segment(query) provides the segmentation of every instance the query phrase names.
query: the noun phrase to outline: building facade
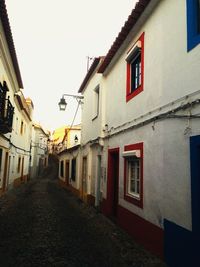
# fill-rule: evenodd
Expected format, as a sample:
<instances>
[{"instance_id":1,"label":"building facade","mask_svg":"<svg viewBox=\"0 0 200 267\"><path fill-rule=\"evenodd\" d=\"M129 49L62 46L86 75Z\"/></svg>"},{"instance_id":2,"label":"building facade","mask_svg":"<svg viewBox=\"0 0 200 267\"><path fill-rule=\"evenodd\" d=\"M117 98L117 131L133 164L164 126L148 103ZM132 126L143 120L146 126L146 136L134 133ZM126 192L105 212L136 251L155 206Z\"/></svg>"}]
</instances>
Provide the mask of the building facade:
<instances>
[{"instance_id":1,"label":"building facade","mask_svg":"<svg viewBox=\"0 0 200 267\"><path fill-rule=\"evenodd\" d=\"M23 85L20 71L18 63L10 26L6 8L5 1L0 1L0 195L13 186L16 186L27 181L30 177L30 171L37 168L37 161L34 160L35 154L35 144L38 138L37 129L39 129L44 132L41 127L37 128L35 124L33 126L32 117L34 107L30 98L25 98L23 92ZM40 161L44 161L47 165L47 155L46 157L47 150L43 151L40 156ZM44 137L38 143L42 143L39 150L43 149L43 146L47 146L46 142L47 136L45 132Z\"/></svg>"},{"instance_id":2,"label":"building facade","mask_svg":"<svg viewBox=\"0 0 200 267\"><path fill-rule=\"evenodd\" d=\"M200 53L200 22L199 17L200 9L199 0L140 0L125 23L104 59L95 59L86 76L79 90L84 96L82 120L82 139L76 157L79 157L79 182L76 186L82 196L84 191L94 198L93 204L100 205L102 212L107 216L114 220L139 242L159 256L164 257L169 266L194 266L197 258L200 239L200 216L198 211L200 206L199 163L200 127L199 129L200 95L199 87L200 81L199 71ZM91 102L93 106L91 113Z\"/></svg>"},{"instance_id":3,"label":"building facade","mask_svg":"<svg viewBox=\"0 0 200 267\"><path fill-rule=\"evenodd\" d=\"M74 125L72 126L64 126L54 130L51 137L51 153L53 153L57 154L61 152L66 149L76 145L80 144L81 134L81 125Z\"/></svg>"},{"instance_id":4,"label":"building facade","mask_svg":"<svg viewBox=\"0 0 200 267\"><path fill-rule=\"evenodd\" d=\"M32 119L32 114L33 106L29 98L26 100L21 90L23 89L23 85L16 55L6 8L5 1L1 1L0 6L0 193L4 192L11 186L28 180L30 156L30 143Z\"/></svg>"},{"instance_id":5,"label":"building facade","mask_svg":"<svg viewBox=\"0 0 200 267\"><path fill-rule=\"evenodd\" d=\"M37 177L41 175L43 170L48 166L48 159L49 151L48 147L50 136L50 132L44 130L41 125L37 124L38 123L33 123L32 127L31 144L31 153L30 172L30 177L32 178Z\"/></svg>"}]
</instances>

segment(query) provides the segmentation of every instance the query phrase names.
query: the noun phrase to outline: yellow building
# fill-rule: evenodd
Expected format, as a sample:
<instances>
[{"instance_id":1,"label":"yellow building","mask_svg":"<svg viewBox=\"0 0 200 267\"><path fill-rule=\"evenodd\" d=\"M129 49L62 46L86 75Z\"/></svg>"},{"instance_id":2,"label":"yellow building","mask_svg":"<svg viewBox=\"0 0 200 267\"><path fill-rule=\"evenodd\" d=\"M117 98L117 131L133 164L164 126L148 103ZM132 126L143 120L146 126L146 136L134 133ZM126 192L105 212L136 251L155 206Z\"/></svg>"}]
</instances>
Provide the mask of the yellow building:
<instances>
[{"instance_id":1,"label":"yellow building","mask_svg":"<svg viewBox=\"0 0 200 267\"><path fill-rule=\"evenodd\" d=\"M81 132L81 125L79 124L80 125L68 126L63 126L53 131L51 141L52 139L52 152L57 153L58 153L64 150L72 147L78 144L80 144Z\"/></svg>"}]
</instances>

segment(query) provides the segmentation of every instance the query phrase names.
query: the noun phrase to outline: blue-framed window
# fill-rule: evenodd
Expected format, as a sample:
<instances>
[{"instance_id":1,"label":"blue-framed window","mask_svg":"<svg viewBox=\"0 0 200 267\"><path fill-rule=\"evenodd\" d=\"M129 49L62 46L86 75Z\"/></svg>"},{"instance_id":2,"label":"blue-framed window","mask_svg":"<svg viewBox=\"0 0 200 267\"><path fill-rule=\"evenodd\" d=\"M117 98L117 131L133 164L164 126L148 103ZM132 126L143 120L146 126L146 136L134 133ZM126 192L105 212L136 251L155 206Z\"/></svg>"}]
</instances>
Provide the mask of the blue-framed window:
<instances>
[{"instance_id":1,"label":"blue-framed window","mask_svg":"<svg viewBox=\"0 0 200 267\"><path fill-rule=\"evenodd\" d=\"M187 50L189 51L199 44L200 42L200 0L187 0Z\"/></svg>"}]
</instances>

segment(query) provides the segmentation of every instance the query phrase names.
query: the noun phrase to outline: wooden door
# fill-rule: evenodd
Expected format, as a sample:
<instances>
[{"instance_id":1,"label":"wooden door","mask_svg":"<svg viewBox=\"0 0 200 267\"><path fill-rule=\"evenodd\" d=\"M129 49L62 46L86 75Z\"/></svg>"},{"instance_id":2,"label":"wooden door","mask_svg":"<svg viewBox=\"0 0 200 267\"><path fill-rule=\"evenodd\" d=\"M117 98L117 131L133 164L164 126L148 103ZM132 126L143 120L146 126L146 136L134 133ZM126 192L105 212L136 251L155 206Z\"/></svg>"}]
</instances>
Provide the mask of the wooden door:
<instances>
[{"instance_id":1,"label":"wooden door","mask_svg":"<svg viewBox=\"0 0 200 267\"><path fill-rule=\"evenodd\" d=\"M68 186L69 184L69 161L66 161L65 164L65 182Z\"/></svg>"},{"instance_id":2,"label":"wooden door","mask_svg":"<svg viewBox=\"0 0 200 267\"><path fill-rule=\"evenodd\" d=\"M24 158L23 156L22 161L21 174L21 181L25 180L23 179L24 177L23 178L24 174Z\"/></svg>"},{"instance_id":3,"label":"wooden door","mask_svg":"<svg viewBox=\"0 0 200 267\"><path fill-rule=\"evenodd\" d=\"M119 148L115 148L117 149L109 149L108 154L108 171L107 190L107 199L108 215L113 218L116 218L117 216L118 204L118 196L119 184L118 186L119 180Z\"/></svg>"},{"instance_id":4,"label":"wooden door","mask_svg":"<svg viewBox=\"0 0 200 267\"><path fill-rule=\"evenodd\" d=\"M100 192L101 186L101 175L102 177L101 168L101 155L98 155L97 158L97 173L96 188L96 193L95 202L95 206L99 206L100 204L100 200L101 190Z\"/></svg>"},{"instance_id":5,"label":"wooden door","mask_svg":"<svg viewBox=\"0 0 200 267\"><path fill-rule=\"evenodd\" d=\"M8 167L8 154L10 153L6 152L5 158L4 169L3 180L2 191L5 192L6 191L7 181Z\"/></svg>"},{"instance_id":6,"label":"wooden door","mask_svg":"<svg viewBox=\"0 0 200 267\"><path fill-rule=\"evenodd\" d=\"M82 199L83 201L87 201L87 174L88 176L87 171L87 157L83 157L82 173L82 192L81 196L82 194Z\"/></svg>"}]
</instances>

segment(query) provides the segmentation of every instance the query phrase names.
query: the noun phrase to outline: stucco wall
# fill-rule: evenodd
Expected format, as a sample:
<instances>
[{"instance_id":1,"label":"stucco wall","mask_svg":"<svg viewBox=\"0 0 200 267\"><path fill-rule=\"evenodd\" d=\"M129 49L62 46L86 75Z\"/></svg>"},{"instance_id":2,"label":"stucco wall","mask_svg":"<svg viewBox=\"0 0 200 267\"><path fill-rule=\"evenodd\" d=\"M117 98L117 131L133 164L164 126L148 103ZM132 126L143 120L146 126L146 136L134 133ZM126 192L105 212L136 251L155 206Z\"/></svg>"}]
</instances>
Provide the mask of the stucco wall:
<instances>
[{"instance_id":1,"label":"stucco wall","mask_svg":"<svg viewBox=\"0 0 200 267\"><path fill-rule=\"evenodd\" d=\"M149 221L163 228L163 219L166 218L176 223L189 229L191 229L191 215L190 174L189 159L190 155L189 146L189 137L184 135L184 131L186 126L185 122L174 120L168 120L156 123L154 131L151 124L135 130L127 132L128 133L118 135L109 141L109 148L120 147L119 174L119 204L136 214ZM124 200L124 158L121 156L125 145L133 144L143 142L144 146L143 191L144 205L142 209ZM107 158L107 153L105 153L103 157Z\"/></svg>"},{"instance_id":2,"label":"stucco wall","mask_svg":"<svg viewBox=\"0 0 200 267\"><path fill-rule=\"evenodd\" d=\"M200 77L199 74L200 47L198 46L188 53L187 48L186 5L186 1L178 0L176 1L170 0L160 2L158 6L145 24L141 27L139 32L133 37L131 42L126 44L126 49L113 68L105 78L106 105L107 109L106 116L106 122L109 128L113 126L117 126L140 116L158 107L161 107L166 104L192 92L199 90ZM127 103L126 102L126 63L125 58L128 50L137 40L143 32L145 33L144 42L144 91Z\"/></svg>"},{"instance_id":3,"label":"stucco wall","mask_svg":"<svg viewBox=\"0 0 200 267\"><path fill-rule=\"evenodd\" d=\"M14 106L14 115L13 119L12 132L5 134L6 140L2 137L0 137L0 147L3 148L3 153L1 169L1 176L0 187L2 187L3 178L5 163L5 153L7 152L9 153L7 169L7 175L6 184L7 186L13 183L14 180L22 176L20 175L27 176L29 171L29 153L30 149L31 129L31 123L24 112L20 108L18 104L14 95L16 93L20 90L16 77L9 51L5 38L1 21L0 22L0 82L2 83L5 81L9 90L7 93L7 98L9 95L11 104ZM26 132L22 135L20 135L20 125L22 119L26 125ZM21 158L21 165L19 173L17 169L18 163L18 159L19 155ZM22 160L24 157L24 167L22 173Z\"/></svg>"},{"instance_id":4,"label":"stucco wall","mask_svg":"<svg viewBox=\"0 0 200 267\"><path fill-rule=\"evenodd\" d=\"M186 99L181 99L183 97L199 90L200 78L199 72L200 50L200 46L198 46L188 53L187 46L186 7L186 1L178 0L176 1L170 0L161 1L153 13L144 24L130 42L126 41L126 48L123 53L104 79L106 99L106 110L105 121L108 125L108 130L111 135L108 141L109 148L120 147L120 197L119 204L136 214L157 225L163 228L163 219L166 218L188 229L191 229L191 209L190 164L189 135L194 134L199 134L198 121L191 120L189 127L193 130L187 134L188 120L178 119L167 119L153 123L130 130L126 130L130 122L134 125L134 119L146 120L140 116L145 116L157 108L157 114L161 114L168 103L167 110L171 110L175 107L173 102L178 101L179 105L193 100L199 98L199 93ZM121 154L125 145L138 143L139 142L144 142L144 207L142 209L124 200L124 161ZM126 103L126 62L125 58L129 50L144 31L144 91ZM185 114L193 113L200 111L193 109L187 109ZM107 150L104 151L104 166L106 169ZM117 126L122 130L120 134L112 136L112 133L117 133ZM106 181L104 184L104 197L106 197Z\"/></svg>"},{"instance_id":5,"label":"stucco wall","mask_svg":"<svg viewBox=\"0 0 200 267\"><path fill-rule=\"evenodd\" d=\"M102 75L100 74L96 74L91 77L91 78L84 92L83 91L84 98L84 102L82 110L82 127L81 144L85 144L90 140L96 139L97 137L101 135L102 123L102 94L103 88L101 85L101 81ZM95 119L94 114L94 97L95 91L94 93L95 88L99 85L99 112L97 117Z\"/></svg>"},{"instance_id":6,"label":"stucco wall","mask_svg":"<svg viewBox=\"0 0 200 267\"><path fill-rule=\"evenodd\" d=\"M69 161L69 182L74 188L79 190L80 188L80 183L81 165L81 156L80 151L81 150L77 149L73 151L66 151L64 154L64 152L60 155L59 156L59 169L58 176L61 180L65 181L65 175L66 169L65 162L68 161ZM74 182L71 178L72 162L73 157L74 158L76 158L76 177ZM61 165L61 161L64 161L63 169L64 177L61 177L60 173Z\"/></svg>"}]
</instances>

